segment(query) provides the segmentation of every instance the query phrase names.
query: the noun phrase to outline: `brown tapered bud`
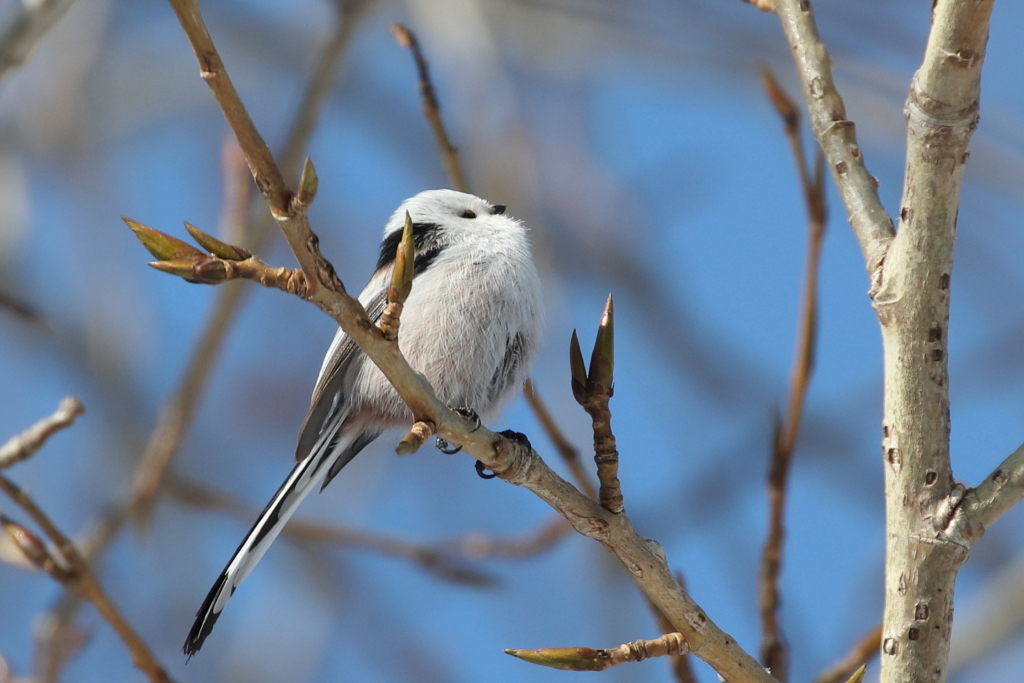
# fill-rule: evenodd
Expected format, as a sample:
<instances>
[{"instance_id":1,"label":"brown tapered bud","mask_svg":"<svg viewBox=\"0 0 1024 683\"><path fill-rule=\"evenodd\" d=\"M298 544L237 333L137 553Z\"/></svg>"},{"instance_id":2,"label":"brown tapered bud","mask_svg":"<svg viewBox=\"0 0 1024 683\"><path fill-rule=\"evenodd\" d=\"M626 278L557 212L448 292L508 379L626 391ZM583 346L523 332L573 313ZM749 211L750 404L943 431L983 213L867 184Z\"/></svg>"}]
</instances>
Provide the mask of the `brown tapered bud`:
<instances>
[{"instance_id":1,"label":"brown tapered bud","mask_svg":"<svg viewBox=\"0 0 1024 683\"><path fill-rule=\"evenodd\" d=\"M205 254L189 244L183 241L122 216L122 218L147 250L159 261L168 261L186 259L192 257L197 258L205 256Z\"/></svg>"},{"instance_id":2,"label":"brown tapered bud","mask_svg":"<svg viewBox=\"0 0 1024 683\"><path fill-rule=\"evenodd\" d=\"M211 254L225 260L237 261L244 260L251 257L251 253L246 249L228 244L204 232L188 222L184 222L186 229L196 242Z\"/></svg>"},{"instance_id":3,"label":"brown tapered bud","mask_svg":"<svg viewBox=\"0 0 1024 683\"><path fill-rule=\"evenodd\" d=\"M576 331L574 329L570 343L570 360L571 382L572 390L575 400L582 405L587 401L587 371L580 346Z\"/></svg>"},{"instance_id":4,"label":"brown tapered bud","mask_svg":"<svg viewBox=\"0 0 1024 683\"><path fill-rule=\"evenodd\" d=\"M4 515L0 513L0 523L12 543L20 550L23 555L34 567L48 571L55 563L44 543L27 529Z\"/></svg>"},{"instance_id":5,"label":"brown tapered bud","mask_svg":"<svg viewBox=\"0 0 1024 683\"><path fill-rule=\"evenodd\" d=\"M562 670L577 671L601 671L609 667L609 657L606 651L582 647L572 648L547 648L535 650L526 650L504 649L505 653L531 663Z\"/></svg>"},{"instance_id":6,"label":"brown tapered bud","mask_svg":"<svg viewBox=\"0 0 1024 683\"><path fill-rule=\"evenodd\" d=\"M590 362L588 378L588 387L592 389L599 387L610 395L612 391L614 366L614 323L613 300L610 293L603 312Z\"/></svg>"},{"instance_id":7,"label":"brown tapered bud","mask_svg":"<svg viewBox=\"0 0 1024 683\"><path fill-rule=\"evenodd\" d=\"M393 269L391 287L389 291L389 302L395 302L404 304L411 291L414 274L415 257L412 220L410 214L406 211L406 218L402 238L396 249L396 257Z\"/></svg>"}]
</instances>

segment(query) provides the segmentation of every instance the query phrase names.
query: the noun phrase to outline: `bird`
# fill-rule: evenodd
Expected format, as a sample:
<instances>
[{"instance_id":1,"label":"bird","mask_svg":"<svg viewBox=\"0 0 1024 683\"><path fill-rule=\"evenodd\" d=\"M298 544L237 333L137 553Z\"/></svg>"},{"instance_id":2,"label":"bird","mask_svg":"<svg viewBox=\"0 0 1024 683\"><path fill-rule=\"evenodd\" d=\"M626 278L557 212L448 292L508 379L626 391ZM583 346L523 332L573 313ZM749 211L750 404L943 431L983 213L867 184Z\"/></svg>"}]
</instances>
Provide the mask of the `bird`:
<instances>
[{"instance_id":1,"label":"bird","mask_svg":"<svg viewBox=\"0 0 1024 683\"><path fill-rule=\"evenodd\" d=\"M437 397L447 405L483 420L493 419L503 405L518 392L529 373L541 334L543 314L540 280L532 254L528 230L523 222L506 214L506 207L463 192L439 189L423 191L404 201L385 224L376 270L358 298L372 321L377 322L385 310L396 254L408 213L411 218L415 253L412 289L403 307L398 345L410 365L430 382ZM255 521L203 601L182 649L189 658L200 650L235 590L254 568L305 497L319 485L321 492L350 460L387 429L408 425L413 415L378 368L359 349L353 340L339 328L325 355L298 438L293 469Z\"/></svg>"}]
</instances>

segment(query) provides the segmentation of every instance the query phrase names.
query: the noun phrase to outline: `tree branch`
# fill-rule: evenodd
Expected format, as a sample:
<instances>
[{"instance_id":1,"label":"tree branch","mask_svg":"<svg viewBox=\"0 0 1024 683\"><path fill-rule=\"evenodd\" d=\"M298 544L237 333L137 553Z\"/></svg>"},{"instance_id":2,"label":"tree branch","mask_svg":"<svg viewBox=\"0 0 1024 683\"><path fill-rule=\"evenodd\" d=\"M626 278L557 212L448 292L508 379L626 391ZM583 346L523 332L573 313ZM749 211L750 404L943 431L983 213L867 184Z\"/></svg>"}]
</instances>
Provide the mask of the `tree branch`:
<instances>
[{"instance_id":1,"label":"tree branch","mask_svg":"<svg viewBox=\"0 0 1024 683\"><path fill-rule=\"evenodd\" d=\"M63 399L54 413L50 416L39 421L23 432L11 438L0 447L0 470L7 468L15 463L29 458L44 445L47 440L55 433L71 426L75 419L84 412L84 407L80 400L72 395Z\"/></svg>"},{"instance_id":2,"label":"tree branch","mask_svg":"<svg viewBox=\"0 0 1024 683\"><path fill-rule=\"evenodd\" d=\"M955 578L970 546L945 532L962 504L964 487L954 481L949 456L949 399L947 347L950 285L957 216L969 140L977 123L981 68L992 5L991 0L940 0L934 7L933 22L922 65L914 77L907 102L907 161L899 230L888 251L874 303L881 324L885 359L883 437L885 459L887 538L886 595L882 647L882 681L943 680L949 651Z\"/></svg>"},{"instance_id":3,"label":"tree branch","mask_svg":"<svg viewBox=\"0 0 1024 683\"><path fill-rule=\"evenodd\" d=\"M1009 456L977 487L966 492L963 502L954 519L950 529L952 540L967 545L971 545L980 538L988 527L1024 497L1024 443Z\"/></svg>"},{"instance_id":4,"label":"tree branch","mask_svg":"<svg viewBox=\"0 0 1024 683\"><path fill-rule=\"evenodd\" d=\"M380 369L412 412L413 421L432 421L440 437L463 448L464 452L480 461L493 472L511 482L529 488L567 518L577 530L602 542L616 555L633 578L686 639L692 650L733 683L774 680L729 636L719 629L679 586L670 573L660 546L637 535L624 514L613 515L588 499L554 473L533 450L469 422L440 402L424 378L412 370L395 343L387 342L359 304L345 292L332 267L319 252L318 243L303 215L282 214L279 224L293 250L307 280L306 298L332 317ZM193 1L171 0L193 45L199 49L205 77L220 84L216 89L227 119L232 123L255 178L280 178L280 174L265 176L262 164L274 162L263 155L262 139L250 134L252 126L237 119L248 118L229 81L220 61L207 52L214 49ZM272 183L259 184L270 204L281 200L286 194Z\"/></svg>"},{"instance_id":5,"label":"tree branch","mask_svg":"<svg viewBox=\"0 0 1024 683\"><path fill-rule=\"evenodd\" d=\"M894 226L879 199L877 181L866 169L853 122L847 119L844 103L836 88L832 74L832 60L818 32L809 0L775 0L774 7L793 53L797 71L810 115L811 126L823 152L847 211L849 219L866 261L869 277L874 289L889 244L895 235Z\"/></svg>"}]
</instances>

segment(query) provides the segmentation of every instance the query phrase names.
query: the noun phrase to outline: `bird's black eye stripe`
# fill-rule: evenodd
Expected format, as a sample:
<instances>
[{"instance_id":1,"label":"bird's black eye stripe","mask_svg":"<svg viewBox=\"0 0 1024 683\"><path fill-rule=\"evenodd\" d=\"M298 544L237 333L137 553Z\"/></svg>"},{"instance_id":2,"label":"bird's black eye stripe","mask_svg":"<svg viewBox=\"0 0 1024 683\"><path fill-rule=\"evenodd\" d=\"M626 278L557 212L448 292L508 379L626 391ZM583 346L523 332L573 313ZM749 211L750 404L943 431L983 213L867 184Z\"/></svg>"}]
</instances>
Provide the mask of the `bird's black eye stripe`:
<instances>
[{"instance_id":1,"label":"bird's black eye stripe","mask_svg":"<svg viewBox=\"0 0 1024 683\"><path fill-rule=\"evenodd\" d=\"M491 213L495 215L504 215L506 209L506 205L494 205L491 209Z\"/></svg>"},{"instance_id":2,"label":"bird's black eye stripe","mask_svg":"<svg viewBox=\"0 0 1024 683\"><path fill-rule=\"evenodd\" d=\"M433 223L413 223L414 246L417 252L425 248L430 248L437 241L439 226ZM396 230L386 236L382 243L376 269L378 270L394 262L398 245L402 237L402 230Z\"/></svg>"},{"instance_id":3,"label":"bird's black eye stripe","mask_svg":"<svg viewBox=\"0 0 1024 683\"><path fill-rule=\"evenodd\" d=\"M467 209L463 211L461 215L463 218L467 218L471 219L476 218L476 213L471 210Z\"/></svg>"}]
</instances>

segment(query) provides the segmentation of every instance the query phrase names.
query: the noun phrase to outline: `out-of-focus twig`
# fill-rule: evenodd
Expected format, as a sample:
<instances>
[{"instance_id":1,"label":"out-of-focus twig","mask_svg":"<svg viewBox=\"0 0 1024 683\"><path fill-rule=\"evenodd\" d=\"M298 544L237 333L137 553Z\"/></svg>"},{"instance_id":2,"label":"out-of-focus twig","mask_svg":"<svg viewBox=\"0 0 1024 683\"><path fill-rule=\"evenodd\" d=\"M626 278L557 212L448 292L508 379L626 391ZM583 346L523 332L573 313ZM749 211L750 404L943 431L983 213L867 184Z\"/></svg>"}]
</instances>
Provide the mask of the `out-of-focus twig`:
<instances>
[{"instance_id":1,"label":"out-of-focus twig","mask_svg":"<svg viewBox=\"0 0 1024 683\"><path fill-rule=\"evenodd\" d=\"M18 8L9 15L0 30L0 80L11 70L23 64L36 46L49 30L53 28L71 6L74 0L21 0Z\"/></svg>"},{"instance_id":2,"label":"out-of-focus twig","mask_svg":"<svg viewBox=\"0 0 1024 683\"><path fill-rule=\"evenodd\" d=\"M882 627L880 622L876 627L861 637L844 656L815 678L813 683L843 683L861 667L880 654Z\"/></svg>"},{"instance_id":3,"label":"out-of-focus twig","mask_svg":"<svg viewBox=\"0 0 1024 683\"><path fill-rule=\"evenodd\" d=\"M426 544L408 542L361 530L298 519L293 519L284 527L283 535L293 541L324 543L362 549L413 562L432 574L445 580L477 586L492 586L497 581L493 576L481 570L470 567L454 553ZM170 475L166 483L167 492L182 502L192 506L221 512L249 524L260 512L224 493L187 479Z\"/></svg>"},{"instance_id":4,"label":"out-of-focus twig","mask_svg":"<svg viewBox=\"0 0 1024 683\"><path fill-rule=\"evenodd\" d=\"M445 130L435 89L431 80L428 63L424 56L414 33L401 23L392 24L392 32L399 44L411 51L415 61L419 77L419 86L422 99L422 111L430 126L441 154L445 169L453 189L466 192L468 189L461 166L458 149L452 143Z\"/></svg>"},{"instance_id":5,"label":"out-of-focus twig","mask_svg":"<svg viewBox=\"0 0 1024 683\"><path fill-rule=\"evenodd\" d=\"M33 520L54 546L58 556L54 556L46 546L29 531L9 520L4 520L5 531L13 537L31 561L49 574L69 591L92 603L129 649L133 663L155 683L168 683L170 679L147 646L121 614L92 573L87 562L76 547L25 491L4 476L0 474L0 489ZM56 430L52 417L46 427L39 430L38 443L42 442L52 432L70 425L71 417L56 421ZM65 408L71 413L81 412L81 404L76 400Z\"/></svg>"},{"instance_id":6,"label":"out-of-focus twig","mask_svg":"<svg viewBox=\"0 0 1024 683\"><path fill-rule=\"evenodd\" d=\"M524 386L524 396L555 449L563 459L573 476L577 485L584 494L593 499L597 500L597 492L583 468L579 451L568 439L555 421L549 410L540 397L532 379L528 379Z\"/></svg>"},{"instance_id":7,"label":"out-of-focus twig","mask_svg":"<svg viewBox=\"0 0 1024 683\"><path fill-rule=\"evenodd\" d=\"M772 454L767 483L769 502L769 526L762 556L760 579L760 603L763 637L761 649L761 662L782 683L788 678L788 654L778 621L779 593L778 581L781 568L784 538L784 514L788 477L803 414L806 395L813 369L817 311L817 283L821 252L827 219L824 182L823 158L819 149L813 178L808 169L801 138L799 109L778 84L768 67L762 69L763 83L770 99L781 118L795 159L808 213L808 248L794 362L791 374L789 398L785 418L775 427Z\"/></svg>"},{"instance_id":8,"label":"out-of-focus twig","mask_svg":"<svg viewBox=\"0 0 1024 683\"><path fill-rule=\"evenodd\" d=\"M17 462L30 458L53 434L70 426L78 416L84 412L84 406L77 397L70 396L63 399L54 413L50 416L39 421L23 432L11 438L0 447L0 469L6 468Z\"/></svg>"},{"instance_id":9,"label":"out-of-focus twig","mask_svg":"<svg viewBox=\"0 0 1024 683\"><path fill-rule=\"evenodd\" d=\"M472 533L454 541L461 553L470 558L477 559L492 558L521 559L535 556L553 547L572 527L563 517L557 516L546 521L535 531L518 538L509 538L495 537L480 533Z\"/></svg>"},{"instance_id":10,"label":"out-of-focus twig","mask_svg":"<svg viewBox=\"0 0 1024 683\"><path fill-rule=\"evenodd\" d=\"M558 669L576 671L599 671L628 662L638 662L651 657L686 655L689 651L689 647L682 635L673 632L651 640L638 640L609 649L594 649L582 647L568 648L548 648L536 650L526 650L506 649L505 653L531 663Z\"/></svg>"},{"instance_id":11,"label":"out-of-focus twig","mask_svg":"<svg viewBox=\"0 0 1024 683\"><path fill-rule=\"evenodd\" d=\"M773 0L742 0L754 6L758 9L764 12L774 12Z\"/></svg>"},{"instance_id":12,"label":"out-of-focus twig","mask_svg":"<svg viewBox=\"0 0 1024 683\"><path fill-rule=\"evenodd\" d=\"M0 309L8 312L24 321L48 330L49 328L38 312L30 305L4 292L0 292Z\"/></svg>"},{"instance_id":13,"label":"out-of-focus twig","mask_svg":"<svg viewBox=\"0 0 1024 683\"><path fill-rule=\"evenodd\" d=\"M65 592L53 607L35 618L32 631L35 643L32 680L36 683L57 683L67 663L89 642L92 632L77 625L73 619L81 603L80 599L72 593Z\"/></svg>"}]
</instances>

